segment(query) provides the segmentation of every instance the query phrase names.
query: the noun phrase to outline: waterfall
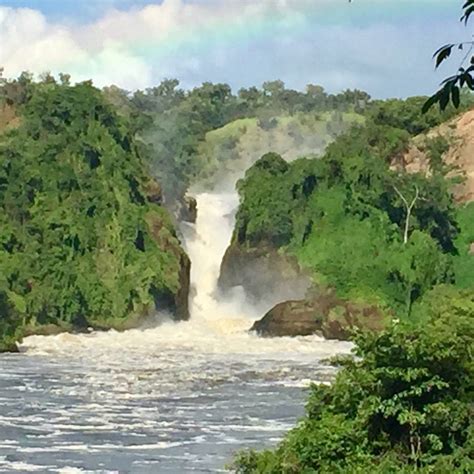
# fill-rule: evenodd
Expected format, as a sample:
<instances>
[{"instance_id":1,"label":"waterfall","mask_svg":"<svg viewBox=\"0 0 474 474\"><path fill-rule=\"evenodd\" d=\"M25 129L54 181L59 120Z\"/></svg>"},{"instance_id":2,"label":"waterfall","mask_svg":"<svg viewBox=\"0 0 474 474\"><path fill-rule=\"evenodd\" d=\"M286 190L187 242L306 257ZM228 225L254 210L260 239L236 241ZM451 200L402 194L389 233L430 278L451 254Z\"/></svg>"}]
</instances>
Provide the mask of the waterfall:
<instances>
[{"instance_id":1,"label":"waterfall","mask_svg":"<svg viewBox=\"0 0 474 474\"><path fill-rule=\"evenodd\" d=\"M243 357L279 358L283 356L299 359L305 355L320 358L347 351L351 344L337 341L325 341L317 336L290 338L260 338L248 331L254 321L262 317L261 313L246 300L243 289L238 288L224 297L218 293L217 285L222 259L231 240L238 203L238 196L236 191L220 191L194 193L198 208L196 224L182 223L183 245L191 260L190 321L173 322L158 316L156 324L120 333L113 330L88 334L61 334L54 336L31 336L22 341L21 350L31 354L41 354L59 353L66 357L79 352L86 357L102 359L107 364L110 358L120 358L126 366L138 354L143 354L147 357L160 357L171 350L176 363L183 357L186 361L190 351L196 355L217 354L227 357L233 354L239 354Z\"/></svg>"},{"instance_id":2,"label":"waterfall","mask_svg":"<svg viewBox=\"0 0 474 474\"><path fill-rule=\"evenodd\" d=\"M202 193L195 195L198 207L198 213L195 225L185 225L183 232L185 239L185 248L192 262L191 273L191 285L190 306L191 320L205 324L227 326L230 331L237 329L247 329L258 315L253 307L247 303L243 289L235 288L233 293L225 298L219 294L217 287L221 262L232 236L235 212L238 205L238 196L236 192Z\"/></svg>"}]
</instances>

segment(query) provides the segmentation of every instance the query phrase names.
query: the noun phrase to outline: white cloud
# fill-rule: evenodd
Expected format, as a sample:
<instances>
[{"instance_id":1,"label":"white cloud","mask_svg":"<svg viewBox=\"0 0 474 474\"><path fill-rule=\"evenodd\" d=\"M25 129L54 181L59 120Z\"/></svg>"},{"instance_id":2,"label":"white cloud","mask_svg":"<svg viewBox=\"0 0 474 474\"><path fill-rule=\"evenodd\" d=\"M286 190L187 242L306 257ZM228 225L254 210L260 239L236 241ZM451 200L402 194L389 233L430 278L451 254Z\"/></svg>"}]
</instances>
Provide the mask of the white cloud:
<instances>
[{"instance_id":1,"label":"white cloud","mask_svg":"<svg viewBox=\"0 0 474 474\"><path fill-rule=\"evenodd\" d=\"M4 65L7 73L15 73L25 69L37 70L45 61L50 65L62 62L65 53L77 54L75 42L69 37L68 32L60 27L51 27L39 12L28 9L19 9L1 8L0 13L0 64Z\"/></svg>"},{"instance_id":2,"label":"white cloud","mask_svg":"<svg viewBox=\"0 0 474 474\"><path fill-rule=\"evenodd\" d=\"M181 35L207 27L217 19L222 19L230 10L227 5L200 5L186 4L179 0L166 0L162 3L128 11L111 10L101 19L88 25L82 26L61 25L48 22L44 15L32 9L20 9L0 7L0 64L4 67L6 76L13 77L26 70L36 73L50 71L54 73L71 71L76 79L90 77L100 86L111 83L115 83L127 88L144 87L151 84L153 67L149 62L154 59L133 50L146 47L153 56L153 51L166 46L167 40L176 41ZM200 61L196 58L185 58L184 63L190 65L193 70ZM231 1L236 8L238 2Z\"/></svg>"},{"instance_id":3,"label":"white cloud","mask_svg":"<svg viewBox=\"0 0 474 474\"><path fill-rule=\"evenodd\" d=\"M264 80L280 77L291 87L302 87L309 82L319 82L332 91L347 87L367 89L377 95L401 95L427 90L437 85L430 61L430 53L444 38L448 41L461 30L454 24L439 31L439 25L427 20L412 25L373 23L358 24L349 22L342 25L317 20L319 14L333 7L335 0L167 0L161 3L120 11L121 0L105 0L110 7L102 17L86 25L53 23L37 10L0 7L0 66L4 67L6 76L15 77L25 69L38 74L45 71L71 73L76 80L93 79L98 86L113 84L129 89L143 88L155 84L164 77L177 77L188 87L206 80L230 82L233 86L259 84ZM376 8L396 0L376 0ZM440 0L409 0L424 5ZM358 5L368 4L369 0L359 0Z\"/></svg>"}]
</instances>

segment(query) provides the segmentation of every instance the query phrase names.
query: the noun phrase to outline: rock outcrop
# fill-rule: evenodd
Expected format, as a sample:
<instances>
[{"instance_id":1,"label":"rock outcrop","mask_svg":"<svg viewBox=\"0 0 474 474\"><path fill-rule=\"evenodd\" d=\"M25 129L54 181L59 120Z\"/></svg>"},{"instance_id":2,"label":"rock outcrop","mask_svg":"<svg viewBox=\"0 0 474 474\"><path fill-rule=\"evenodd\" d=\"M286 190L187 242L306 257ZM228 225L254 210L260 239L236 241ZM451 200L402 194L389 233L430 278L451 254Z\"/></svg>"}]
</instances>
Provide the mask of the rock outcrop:
<instances>
[{"instance_id":1,"label":"rock outcrop","mask_svg":"<svg viewBox=\"0 0 474 474\"><path fill-rule=\"evenodd\" d=\"M197 203L195 198L189 196L185 196L179 204L178 220L186 222L195 223L197 218Z\"/></svg>"},{"instance_id":2,"label":"rock outcrop","mask_svg":"<svg viewBox=\"0 0 474 474\"><path fill-rule=\"evenodd\" d=\"M176 320L185 320L189 319L189 308L188 301L190 286L190 273L191 263L189 258L181 246L178 239L170 232L163 215L156 213L148 213L147 221L152 238L159 246L162 250L166 251L169 255L174 257L169 269L171 279L178 282L174 285L174 291L170 289L152 292L155 303L155 309L159 311L167 311L171 313Z\"/></svg>"},{"instance_id":3,"label":"rock outcrop","mask_svg":"<svg viewBox=\"0 0 474 474\"><path fill-rule=\"evenodd\" d=\"M378 331L382 330L387 323L388 319L378 307L340 300L330 295L326 295L315 299L285 301L276 305L260 320L256 322L250 330L263 337L304 336L316 334L329 339L348 340L355 329Z\"/></svg>"},{"instance_id":4,"label":"rock outcrop","mask_svg":"<svg viewBox=\"0 0 474 474\"><path fill-rule=\"evenodd\" d=\"M147 180L144 188L145 192L148 202L160 205L163 203L163 195L161 185L154 179L151 178Z\"/></svg>"},{"instance_id":5,"label":"rock outcrop","mask_svg":"<svg viewBox=\"0 0 474 474\"><path fill-rule=\"evenodd\" d=\"M190 278L191 263L189 258L183 250L180 256L179 266L180 264L179 275L179 286L177 291L174 296L174 315L177 320L188 320L190 316L189 309Z\"/></svg>"},{"instance_id":6,"label":"rock outcrop","mask_svg":"<svg viewBox=\"0 0 474 474\"><path fill-rule=\"evenodd\" d=\"M432 129L428 133L420 135L414 138L407 152L393 163L393 168L402 169L408 172L429 172L430 161L426 149L426 141L438 137L446 139L449 149L444 153L442 158L444 163L453 168L449 176L464 178L463 182L454 185L453 192L456 199L459 203L474 201L474 110L470 110L452 120Z\"/></svg>"},{"instance_id":7,"label":"rock outcrop","mask_svg":"<svg viewBox=\"0 0 474 474\"><path fill-rule=\"evenodd\" d=\"M305 297L307 291L311 284L311 278L300 267L296 259L278 252L275 248L263 245L256 248L248 247L234 242L227 250L222 261L219 282L219 289L225 293L236 287L242 287L250 301L258 307L269 307L280 301L291 299L300 299Z\"/></svg>"}]
</instances>

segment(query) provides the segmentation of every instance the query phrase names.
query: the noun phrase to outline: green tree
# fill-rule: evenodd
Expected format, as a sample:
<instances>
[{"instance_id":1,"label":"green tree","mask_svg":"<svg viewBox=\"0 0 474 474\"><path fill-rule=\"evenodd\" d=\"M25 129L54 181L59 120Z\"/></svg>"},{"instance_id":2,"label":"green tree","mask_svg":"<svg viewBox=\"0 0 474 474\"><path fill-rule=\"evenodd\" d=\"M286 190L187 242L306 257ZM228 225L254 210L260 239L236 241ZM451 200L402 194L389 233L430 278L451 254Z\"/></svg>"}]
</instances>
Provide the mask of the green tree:
<instances>
[{"instance_id":1,"label":"green tree","mask_svg":"<svg viewBox=\"0 0 474 474\"><path fill-rule=\"evenodd\" d=\"M100 91L86 83L70 86L64 81L60 84L48 79L39 83L27 83L29 98L20 97L16 104L21 119L18 126L0 135L0 290L0 339L11 337L26 326L53 324L69 329L88 326L107 327L125 325L130 318L145 314L155 306L173 298L179 290L180 259L184 257L166 212L156 203L160 188L148 176L126 121L117 114Z\"/></svg>"},{"instance_id":2,"label":"green tree","mask_svg":"<svg viewBox=\"0 0 474 474\"><path fill-rule=\"evenodd\" d=\"M237 473L295 473L304 472L333 473L438 473L453 472L466 474L474 470L474 406L472 350L474 346L474 293L457 291L442 287L426 296L417 309L420 323L416 327L407 323L394 324L390 329L378 335L368 334L360 335L356 341L355 359L339 360L342 367L332 385L313 385L304 417L296 428L289 432L274 451L244 451L237 455L233 468Z\"/></svg>"}]
</instances>

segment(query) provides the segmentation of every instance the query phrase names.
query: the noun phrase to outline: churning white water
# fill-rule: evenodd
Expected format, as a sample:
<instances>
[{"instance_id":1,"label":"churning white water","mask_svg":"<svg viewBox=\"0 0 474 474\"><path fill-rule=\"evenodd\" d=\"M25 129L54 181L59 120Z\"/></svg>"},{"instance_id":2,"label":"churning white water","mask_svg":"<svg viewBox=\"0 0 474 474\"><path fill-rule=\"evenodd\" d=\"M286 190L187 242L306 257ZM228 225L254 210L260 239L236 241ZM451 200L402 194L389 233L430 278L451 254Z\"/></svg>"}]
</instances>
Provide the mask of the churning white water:
<instances>
[{"instance_id":1,"label":"churning white water","mask_svg":"<svg viewBox=\"0 0 474 474\"><path fill-rule=\"evenodd\" d=\"M192 293L190 301L191 325L196 324L210 332L217 331L228 335L233 334L246 335L246 331L251 323L258 315L253 307L246 302L245 295L242 288L235 288L231 295L225 299L217 293L217 284L222 259L231 239L234 223L234 216L238 203L237 192L229 193L202 193L197 196L198 206L198 214L196 225L184 225L185 247L192 263L191 271Z\"/></svg>"},{"instance_id":2,"label":"churning white water","mask_svg":"<svg viewBox=\"0 0 474 474\"><path fill-rule=\"evenodd\" d=\"M304 390L311 380L324 382L330 380L334 370L322 361L329 356L350 350L350 344L323 340L317 337L261 339L247 331L259 315L248 305L241 289L237 288L229 299L223 301L216 290L221 259L230 240L234 222L233 215L238 202L236 193L203 193L197 195L198 209L197 224L184 227L185 246L192 262L191 321L176 323L169 321L148 329L75 335L36 336L25 339L21 347L23 354L0 356L0 472L98 472L163 473L216 472L222 469L235 450L245 447L261 447L274 444L302 413Z\"/></svg>"}]
</instances>

